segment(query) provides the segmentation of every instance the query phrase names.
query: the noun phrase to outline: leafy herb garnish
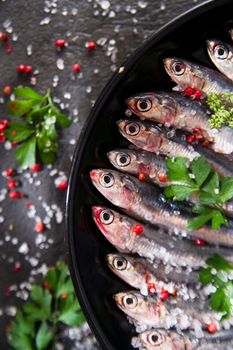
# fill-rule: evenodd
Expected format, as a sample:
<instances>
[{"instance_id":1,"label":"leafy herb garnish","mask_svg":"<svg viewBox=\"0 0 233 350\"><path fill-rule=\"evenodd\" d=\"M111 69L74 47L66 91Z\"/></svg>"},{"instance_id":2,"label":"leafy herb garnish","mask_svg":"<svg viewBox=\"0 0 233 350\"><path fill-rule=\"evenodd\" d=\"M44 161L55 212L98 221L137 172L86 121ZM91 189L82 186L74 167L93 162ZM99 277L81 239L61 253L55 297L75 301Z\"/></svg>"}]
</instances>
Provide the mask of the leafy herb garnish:
<instances>
[{"instance_id":1,"label":"leafy herb garnish","mask_svg":"<svg viewBox=\"0 0 233 350\"><path fill-rule=\"evenodd\" d=\"M226 319L233 316L233 281L229 277L233 278L233 265L222 257L215 253L213 256L206 260L207 268L202 269L199 275L199 281L205 285L212 284L216 289L211 295L210 301L211 303L211 308L215 311L223 313L222 320Z\"/></svg>"},{"instance_id":2,"label":"leafy herb garnish","mask_svg":"<svg viewBox=\"0 0 233 350\"><path fill-rule=\"evenodd\" d=\"M177 157L175 160L168 159L166 160L167 170L167 176L170 181L175 181L179 183L170 186L165 189L165 196L178 201L182 201L192 197L197 199L198 204L193 207L193 212L199 215L188 220L188 230L198 229L210 221L213 229L219 229L223 224L227 225L228 221L224 214L224 203L233 197L233 178L220 176L213 170L211 166L203 156L193 160L189 166L186 158Z\"/></svg>"},{"instance_id":3,"label":"leafy herb garnish","mask_svg":"<svg viewBox=\"0 0 233 350\"><path fill-rule=\"evenodd\" d=\"M75 295L71 279L68 274L68 269L66 264L62 263L58 263L55 268L49 269L44 281L44 287L37 285L33 285L30 295L31 301L24 304L22 312L18 310L14 319L11 323L7 337L9 345L16 350L34 350L55 349L55 342L58 331L59 321L69 326L80 326L85 320Z\"/></svg>"},{"instance_id":4,"label":"leafy herb garnish","mask_svg":"<svg viewBox=\"0 0 233 350\"><path fill-rule=\"evenodd\" d=\"M20 166L23 168L32 167L36 162L36 155L38 154L41 161L46 164L52 164L56 160L57 144L56 142L58 138L56 127L58 125L64 128L68 127L71 123L70 118L62 114L58 108L54 106L49 90L44 96L39 94L29 87L19 87L14 89L14 93L17 99L8 103L8 112L12 115L21 118L21 122L15 121L11 121L9 124L9 128L4 131L4 133L7 139L12 142L20 143L16 150L15 154Z\"/></svg>"},{"instance_id":5,"label":"leafy herb garnish","mask_svg":"<svg viewBox=\"0 0 233 350\"><path fill-rule=\"evenodd\" d=\"M233 94L231 93L224 93L218 94L214 93L210 93L207 99L207 103L209 107L213 112L209 120L209 122L212 128L219 128L225 125L229 126L229 127L233 128Z\"/></svg>"}]
</instances>

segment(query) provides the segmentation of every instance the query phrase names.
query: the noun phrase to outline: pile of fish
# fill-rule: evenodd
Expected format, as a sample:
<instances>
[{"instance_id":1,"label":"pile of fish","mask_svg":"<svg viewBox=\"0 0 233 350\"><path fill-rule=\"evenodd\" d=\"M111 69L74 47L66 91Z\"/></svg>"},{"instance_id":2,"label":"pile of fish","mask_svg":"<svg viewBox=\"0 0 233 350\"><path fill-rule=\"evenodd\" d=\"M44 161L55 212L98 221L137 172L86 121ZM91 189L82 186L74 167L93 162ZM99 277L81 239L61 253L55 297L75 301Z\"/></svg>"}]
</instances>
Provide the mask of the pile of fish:
<instances>
[{"instance_id":1,"label":"pile of fish","mask_svg":"<svg viewBox=\"0 0 233 350\"><path fill-rule=\"evenodd\" d=\"M233 129L226 127L217 130L211 128L208 121L210 114L204 103L187 97L182 91L190 87L206 96L211 92L233 92L233 46L216 40L208 40L207 44L210 57L220 72L179 58L164 58L165 70L178 87L177 92L155 92L141 93L126 99L128 116L130 110L132 118L119 120L117 124L119 131L130 143L129 149L112 150L107 155L110 162L117 169L93 169L90 173L91 181L96 188L110 203L119 208L119 212L107 207L96 206L92 208L94 222L107 240L117 249L116 253L107 255L106 263L115 274L129 285L129 291L116 293L113 297L117 305L127 316L130 323L134 324L138 335L132 339L132 346L142 349L173 350L204 349L218 349L225 350L233 348L233 337L230 329L233 324L233 318L220 322L221 314L213 312L210 308L208 298L213 286L203 287L198 281L199 271L205 264L205 260L216 252L233 263L233 221L229 220L229 225L216 230L207 225L192 231L187 230L187 221L192 216L191 203L195 198L188 202L176 202L167 200L160 189L175 183L168 180L165 157L185 157L191 161L203 154L215 170L220 174L233 177L233 163L230 159L233 154ZM195 129L201 131L204 142L195 148L187 142L187 134L191 135ZM230 200L225 206L225 213L229 218L233 217L233 204ZM230 33L233 40L233 29Z\"/></svg>"}]
</instances>

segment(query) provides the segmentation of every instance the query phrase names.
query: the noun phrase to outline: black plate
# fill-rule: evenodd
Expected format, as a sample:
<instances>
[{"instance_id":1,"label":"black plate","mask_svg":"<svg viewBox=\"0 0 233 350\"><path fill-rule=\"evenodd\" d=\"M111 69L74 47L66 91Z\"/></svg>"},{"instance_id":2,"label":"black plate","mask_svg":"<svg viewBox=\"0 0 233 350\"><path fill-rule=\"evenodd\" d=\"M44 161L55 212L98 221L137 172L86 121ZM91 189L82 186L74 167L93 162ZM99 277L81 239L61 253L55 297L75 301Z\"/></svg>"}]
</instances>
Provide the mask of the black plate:
<instances>
[{"instance_id":1,"label":"black plate","mask_svg":"<svg viewBox=\"0 0 233 350\"><path fill-rule=\"evenodd\" d=\"M67 198L67 237L71 262L71 273L76 291L84 312L90 325L94 331L100 344L103 349L130 349L130 343L134 330L128 323L124 315L116 307L112 299L113 294L127 289L127 286L111 273L106 266L104 258L107 253L115 251L98 230L92 220L91 213L91 206L101 204L108 205L107 201L95 190L89 179L89 172L91 168L111 167L106 156L106 152L120 146L126 146L127 142L121 137L116 127L116 121L124 116L126 106L124 102L125 97L137 92L163 89L171 89L172 83L163 68L162 58L172 54L189 58L211 66L206 50L205 40L210 37L221 38L229 42L228 30L233 24L233 0L219 0L208 2L185 14L161 29L134 54L124 65L125 69L122 73L115 74L103 91L88 119L75 152L71 168Z\"/></svg>"}]
</instances>

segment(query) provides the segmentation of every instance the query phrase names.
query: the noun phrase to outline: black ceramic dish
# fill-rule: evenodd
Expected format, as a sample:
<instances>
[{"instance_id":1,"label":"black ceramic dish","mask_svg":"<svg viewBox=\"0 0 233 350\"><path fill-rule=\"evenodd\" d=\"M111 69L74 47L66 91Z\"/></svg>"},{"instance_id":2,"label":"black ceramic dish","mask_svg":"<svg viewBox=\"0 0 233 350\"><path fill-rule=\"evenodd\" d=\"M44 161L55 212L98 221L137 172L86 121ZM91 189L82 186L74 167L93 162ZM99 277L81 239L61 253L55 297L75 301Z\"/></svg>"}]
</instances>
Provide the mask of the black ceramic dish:
<instances>
[{"instance_id":1,"label":"black ceramic dish","mask_svg":"<svg viewBox=\"0 0 233 350\"><path fill-rule=\"evenodd\" d=\"M116 251L104 238L93 222L91 215L91 206L101 204L108 205L107 201L95 190L89 179L89 172L92 168L111 167L106 155L108 150L129 145L120 135L116 127L116 121L124 116L126 107L124 99L134 93L152 90L169 90L173 85L163 68L162 59L171 54L177 56L187 57L195 61L199 61L208 66L212 66L207 54L204 41L211 36L229 41L228 29L232 26L233 0L220 0L208 2L185 14L163 28L147 42L125 63L123 72L115 74L102 93L88 119L75 152L70 175L67 199L67 238L71 260L71 273L75 288L87 319L103 349L114 350L131 349L130 342L134 332L122 312L117 309L112 299L114 293L128 289L128 287L116 277L112 273L106 266L105 259L105 254Z\"/></svg>"}]
</instances>

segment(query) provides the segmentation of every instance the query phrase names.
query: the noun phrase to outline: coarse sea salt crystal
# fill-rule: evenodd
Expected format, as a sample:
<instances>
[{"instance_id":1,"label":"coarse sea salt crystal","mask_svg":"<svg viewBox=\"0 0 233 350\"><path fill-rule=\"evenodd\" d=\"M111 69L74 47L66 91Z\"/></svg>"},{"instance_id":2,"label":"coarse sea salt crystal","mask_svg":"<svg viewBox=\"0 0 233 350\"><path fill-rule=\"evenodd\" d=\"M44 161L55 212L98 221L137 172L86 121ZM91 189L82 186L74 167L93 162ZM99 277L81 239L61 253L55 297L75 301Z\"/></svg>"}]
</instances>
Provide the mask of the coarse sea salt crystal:
<instances>
[{"instance_id":1,"label":"coarse sea salt crystal","mask_svg":"<svg viewBox=\"0 0 233 350\"><path fill-rule=\"evenodd\" d=\"M57 60L56 65L57 63L57 67L59 70L63 70L64 68L64 60L60 58L58 59Z\"/></svg>"},{"instance_id":2,"label":"coarse sea salt crystal","mask_svg":"<svg viewBox=\"0 0 233 350\"><path fill-rule=\"evenodd\" d=\"M29 251L29 247L27 243L25 242L23 243L22 243L18 250L19 252L20 253L26 255Z\"/></svg>"}]
</instances>

